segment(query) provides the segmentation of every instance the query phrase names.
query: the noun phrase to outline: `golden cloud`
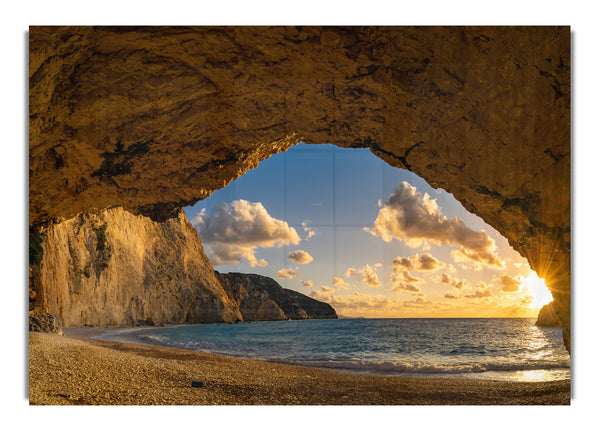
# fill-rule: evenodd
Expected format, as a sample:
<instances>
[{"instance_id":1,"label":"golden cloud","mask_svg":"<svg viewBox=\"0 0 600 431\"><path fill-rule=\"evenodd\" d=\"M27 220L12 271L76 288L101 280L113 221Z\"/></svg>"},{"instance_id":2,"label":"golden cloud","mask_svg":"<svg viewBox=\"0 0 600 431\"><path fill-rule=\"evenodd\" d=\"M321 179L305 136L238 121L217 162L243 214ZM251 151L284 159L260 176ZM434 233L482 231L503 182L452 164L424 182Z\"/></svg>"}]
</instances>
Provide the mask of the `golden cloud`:
<instances>
[{"instance_id":1,"label":"golden cloud","mask_svg":"<svg viewBox=\"0 0 600 431\"><path fill-rule=\"evenodd\" d=\"M282 279L290 279L294 277L301 276L296 270L292 269L282 269L278 271L275 274L277 278Z\"/></svg>"},{"instance_id":2,"label":"golden cloud","mask_svg":"<svg viewBox=\"0 0 600 431\"><path fill-rule=\"evenodd\" d=\"M379 279L377 274L375 271L374 266L367 264L362 269L348 268L345 274L346 277L361 276L360 281L364 284L370 287L376 287L382 284ZM377 264L374 265L377 266Z\"/></svg>"},{"instance_id":3,"label":"golden cloud","mask_svg":"<svg viewBox=\"0 0 600 431\"><path fill-rule=\"evenodd\" d=\"M399 267L405 268L406 270L419 271L435 271L441 268L445 267L445 264L436 259L435 257L428 253L420 255L418 253L410 258L404 257L397 257L393 260L393 264L394 268Z\"/></svg>"},{"instance_id":4,"label":"golden cloud","mask_svg":"<svg viewBox=\"0 0 600 431\"><path fill-rule=\"evenodd\" d=\"M499 276L499 280L501 284L501 291L510 293L520 291L521 283L519 279L515 277L512 277L503 273Z\"/></svg>"},{"instance_id":5,"label":"golden cloud","mask_svg":"<svg viewBox=\"0 0 600 431\"><path fill-rule=\"evenodd\" d=\"M295 229L291 227L284 221L271 217L260 202L253 203L245 200L237 200L230 204L220 203L215 206L209 216L204 208L192 220L192 224L197 230L208 252L211 262L215 266L223 264L237 265L245 258L251 266L266 266L267 262L262 258L259 262L255 256L256 247L272 247L300 243L300 238Z\"/></svg>"},{"instance_id":6,"label":"golden cloud","mask_svg":"<svg viewBox=\"0 0 600 431\"><path fill-rule=\"evenodd\" d=\"M290 252L287 257L291 260L296 263L305 264L309 263L313 261L313 257L308 253L302 250L295 250L297 251Z\"/></svg>"},{"instance_id":7,"label":"golden cloud","mask_svg":"<svg viewBox=\"0 0 600 431\"><path fill-rule=\"evenodd\" d=\"M427 194L422 195L412 186L406 182L402 182L394 191L383 205L372 227L363 229L375 236L380 236L384 241L389 242L394 238L404 242L411 247L420 247L429 248L429 244L459 246L459 250L454 251L454 258L467 260L479 265L484 265L495 268L504 268L504 263L498 258L495 241L482 230L478 232L467 227L462 220L457 217L448 220L441 212L436 201Z\"/></svg>"},{"instance_id":8,"label":"golden cloud","mask_svg":"<svg viewBox=\"0 0 600 431\"><path fill-rule=\"evenodd\" d=\"M342 278L338 277L334 277L333 282L332 284L343 289L348 289L350 285L343 280Z\"/></svg>"}]
</instances>

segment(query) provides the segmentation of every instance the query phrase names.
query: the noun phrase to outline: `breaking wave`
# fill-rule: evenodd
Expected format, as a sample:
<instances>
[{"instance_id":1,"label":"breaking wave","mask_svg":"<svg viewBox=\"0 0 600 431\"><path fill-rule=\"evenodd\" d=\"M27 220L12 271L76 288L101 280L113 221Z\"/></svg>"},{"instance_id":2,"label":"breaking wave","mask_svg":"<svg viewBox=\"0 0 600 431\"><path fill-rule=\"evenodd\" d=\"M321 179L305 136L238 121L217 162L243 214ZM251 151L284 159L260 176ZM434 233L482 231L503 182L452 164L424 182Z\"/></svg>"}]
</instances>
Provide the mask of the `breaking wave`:
<instances>
[{"instance_id":1,"label":"breaking wave","mask_svg":"<svg viewBox=\"0 0 600 431\"><path fill-rule=\"evenodd\" d=\"M205 325L188 325L159 328L141 328L103 334L100 338L218 354L295 365L333 369L341 371L393 375L441 377L445 376L518 380L553 380L570 378L570 357L562 343L561 328L537 328L532 319L342 319L335 320L284 321L280 322L256 322L234 325L213 324Z\"/></svg>"}]
</instances>

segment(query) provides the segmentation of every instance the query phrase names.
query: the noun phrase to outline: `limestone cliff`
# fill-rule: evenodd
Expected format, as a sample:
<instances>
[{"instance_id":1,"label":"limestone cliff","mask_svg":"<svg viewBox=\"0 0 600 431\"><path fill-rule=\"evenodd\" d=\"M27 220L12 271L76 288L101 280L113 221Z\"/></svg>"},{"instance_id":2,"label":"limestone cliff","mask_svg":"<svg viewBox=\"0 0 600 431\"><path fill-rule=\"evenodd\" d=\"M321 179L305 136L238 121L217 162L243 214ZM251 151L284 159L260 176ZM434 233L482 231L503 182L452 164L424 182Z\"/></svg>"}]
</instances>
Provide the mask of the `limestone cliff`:
<instances>
[{"instance_id":1,"label":"limestone cliff","mask_svg":"<svg viewBox=\"0 0 600 431\"><path fill-rule=\"evenodd\" d=\"M256 274L230 273L224 274L215 271L217 277L234 302L238 305L241 313L245 321L252 320L276 320L299 319L336 319L337 315L334 309L328 304L321 302L295 291L282 288L274 279Z\"/></svg>"},{"instance_id":2,"label":"limestone cliff","mask_svg":"<svg viewBox=\"0 0 600 431\"><path fill-rule=\"evenodd\" d=\"M114 326L119 325L176 323L232 322L241 320L241 316L215 276L196 232L182 211L178 216L163 223L157 223L144 216L131 214L120 208L112 208L93 214L82 214L70 220L54 225L48 229L42 242L43 254L39 263L39 277L35 294L36 308L54 315L62 326L102 325Z\"/></svg>"},{"instance_id":3,"label":"limestone cliff","mask_svg":"<svg viewBox=\"0 0 600 431\"><path fill-rule=\"evenodd\" d=\"M570 29L564 27L31 27L29 43L29 146L30 224L33 232L76 214L117 204L160 221L177 216L179 208L201 200L271 155L303 140L309 143L332 143L345 147L367 147L389 164L411 170L436 187L442 187L504 235L548 284L557 302L567 348L570 342Z\"/></svg>"}]
</instances>

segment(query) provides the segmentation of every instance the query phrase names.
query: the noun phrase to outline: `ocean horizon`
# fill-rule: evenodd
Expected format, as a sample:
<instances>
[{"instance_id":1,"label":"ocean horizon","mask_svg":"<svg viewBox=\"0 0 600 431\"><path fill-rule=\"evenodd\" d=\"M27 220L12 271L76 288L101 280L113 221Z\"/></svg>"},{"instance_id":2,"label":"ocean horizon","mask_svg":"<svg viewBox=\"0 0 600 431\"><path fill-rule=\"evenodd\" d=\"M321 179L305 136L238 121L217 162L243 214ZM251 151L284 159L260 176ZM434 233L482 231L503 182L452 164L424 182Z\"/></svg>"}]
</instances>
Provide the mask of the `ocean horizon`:
<instances>
[{"instance_id":1,"label":"ocean horizon","mask_svg":"<svg viewBox=\"0 0 600 431\"><path fill-rule=\"evenodd\" d=\"M236 324L205 324L134 328L106 332L94 338L205 352L241 358L386 376L471 378L510 381L548 381L570 379L570 356L564 346L561 327L537 327L533 318L353 318L343 317L339 319L248 322Z\"/></svg>"}]
</instances>

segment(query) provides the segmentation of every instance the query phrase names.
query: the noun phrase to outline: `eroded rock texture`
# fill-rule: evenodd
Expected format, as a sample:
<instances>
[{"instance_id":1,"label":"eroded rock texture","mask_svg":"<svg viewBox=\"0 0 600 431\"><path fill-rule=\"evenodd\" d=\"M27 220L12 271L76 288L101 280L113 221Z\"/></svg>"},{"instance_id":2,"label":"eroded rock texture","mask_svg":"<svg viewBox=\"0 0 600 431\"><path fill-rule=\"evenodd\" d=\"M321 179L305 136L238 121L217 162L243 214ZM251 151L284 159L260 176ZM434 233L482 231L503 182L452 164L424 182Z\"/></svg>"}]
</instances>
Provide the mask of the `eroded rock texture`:
<instances>
[{"instance_id":1,"label":"eroded rock texture","mask_svg":"<svg viewBox=\"0 0 600 431\"><path fill-rule=\"evenodd\" d=\"M501 232L549 285L556 300L558 316L569 348L570 296L570 35L568 27L399 28L395 27L339 28L335 27L85 28L31 27L30 32L30 225L34 230L83 211L117 205L160 221L177 215L179 207L196 202L256 165L259 161L302 140L311 143L332 143L345 147L367 147L391 165L412 170L433 185L449 191L470 210Z\"/></svg>"}]
</instances>

